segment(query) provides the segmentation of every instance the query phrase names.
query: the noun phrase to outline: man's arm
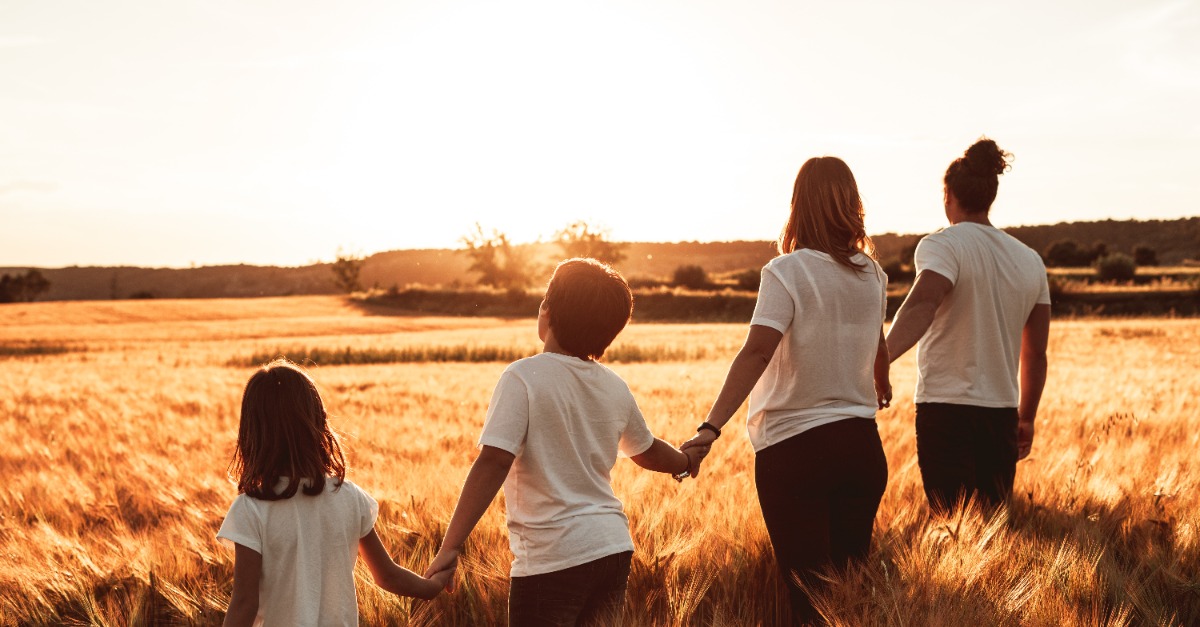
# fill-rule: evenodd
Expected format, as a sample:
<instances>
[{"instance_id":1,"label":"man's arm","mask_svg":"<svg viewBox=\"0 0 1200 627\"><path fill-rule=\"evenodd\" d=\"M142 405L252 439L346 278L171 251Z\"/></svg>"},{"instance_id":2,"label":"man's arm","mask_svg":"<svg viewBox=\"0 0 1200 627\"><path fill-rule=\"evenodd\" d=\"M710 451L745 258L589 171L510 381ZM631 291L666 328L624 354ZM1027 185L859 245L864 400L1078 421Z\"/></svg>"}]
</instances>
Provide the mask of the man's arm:
<instances>
[{"instance_id":1,"label":"man's arm","mask_svg":"<svg viewBox=\"0 0 1200 627\"><path fill-rule=\"evenodd\" d=\"M952 283L947 277L930 270L925 270L919 274L912 288L897 313L886 338L886 342L890 360L894 361L914 346L928 330L941 303L953 287Z\"/></svg>"},{"instance_id":2,"label":"man's arm","mask_svg":"<svg viewBox=\"0 0 1200 627\"><path fill-rule=\"evenodd\" d=\"M440 548L431 565L425 570L424 577L430 577L441 571L455 567L458 555L464 543L502 486L515 459L514 455L500 448L484 445L479 455L471 467Z\"/></svg>"},{"instance_id":3,"label":"man's arm","mask_svg":"<svg viewBox=\"0 0 1200 627\"><path fill-rule=\"evenodd\" d=\"M1029 316L1022 331L1020 362L1020 393L1018 411L1019 420L1018 429L1018 459L1023 459L1030 454L1034 433L1034 422L1047 377L1048 365L1047 351L1050 321L1050 304L1036 304Z\"/></svg>"}]
</instances>

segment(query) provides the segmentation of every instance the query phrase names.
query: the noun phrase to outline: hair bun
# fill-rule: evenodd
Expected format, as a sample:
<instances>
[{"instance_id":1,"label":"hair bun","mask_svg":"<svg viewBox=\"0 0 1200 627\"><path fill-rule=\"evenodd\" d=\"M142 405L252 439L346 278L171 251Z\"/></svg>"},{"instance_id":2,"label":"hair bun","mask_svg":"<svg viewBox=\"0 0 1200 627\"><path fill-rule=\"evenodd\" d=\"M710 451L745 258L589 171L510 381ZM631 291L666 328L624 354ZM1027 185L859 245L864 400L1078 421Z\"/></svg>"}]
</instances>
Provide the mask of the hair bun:
<instances>
[{"instance_id":1,"label":"hair bun","mask_svg":"<svg viewBox=\"0 0 1200 627\"><path fill-rule=\"evenodd\" d=\"M1000 149L994 140L982 138L966 150L964 157L965 164L970 171L983 175L992 175L997 176L1003 174L1008 168L1012 155Z\"/></svg>"}]
</instances>

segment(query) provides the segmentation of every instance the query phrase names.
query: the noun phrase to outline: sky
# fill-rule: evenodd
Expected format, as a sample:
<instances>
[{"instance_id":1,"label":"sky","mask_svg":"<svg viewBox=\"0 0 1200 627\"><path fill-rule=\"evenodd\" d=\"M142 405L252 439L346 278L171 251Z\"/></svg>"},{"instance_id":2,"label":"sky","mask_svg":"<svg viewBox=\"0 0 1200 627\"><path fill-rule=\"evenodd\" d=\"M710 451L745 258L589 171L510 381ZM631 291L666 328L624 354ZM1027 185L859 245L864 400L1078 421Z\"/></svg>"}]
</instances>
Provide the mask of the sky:
<instances>
[{"instance_id":1,"label":"sky","mask_svg":"<svg viewBox=\"0 0 1200 627\"><path fill-rule=\"evenodd\" d=\"M307 2L0 0L0 266L138 265L180 267L234 263L302 265L344 252L367 254L399 248L455 248L476 222L520 242L545 240L572 221L586 219L622 241L774 240L785 220L796 170L809 157L834 154L849 163L864 199L868 232L927 233L945 225L941 180L947 165L983 134L1016 156L991 213L997 227L1082 220L1175 218L1200 214L1200 1L1044 0L979 3L944 0L896 2L637 0Z\"/></svg>"}]
</instances>

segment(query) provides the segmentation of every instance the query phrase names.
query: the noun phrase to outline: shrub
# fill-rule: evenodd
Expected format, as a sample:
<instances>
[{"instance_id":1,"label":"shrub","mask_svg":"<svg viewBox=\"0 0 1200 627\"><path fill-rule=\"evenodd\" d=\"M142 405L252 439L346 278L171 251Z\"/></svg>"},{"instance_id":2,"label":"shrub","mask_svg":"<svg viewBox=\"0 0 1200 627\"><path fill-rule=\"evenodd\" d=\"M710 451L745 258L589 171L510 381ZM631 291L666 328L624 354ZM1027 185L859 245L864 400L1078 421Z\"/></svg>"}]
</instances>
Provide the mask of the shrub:
<instances>
[{"instance_id":1,"label":"shrub","mask_svg":"<svg viewBox=\"0 0 1200 627\"><path fill-rule=\"evenodd\" d=\"M693 289L702 289L708 287L710 283L707 273L700 265L684 265L676 268L673 274L672 284L679 287L683 287Z\"/></svg>"},{"instance_id":2,"label":"shrub","mask_svg":"<svg viewBox=\"0 0 1200 627\"><path fill-rule=\"evenodd\" d=\"M1074 240L1064 239L1053 243L1043 252L1043 257L1047 266L1058 267L1080 267L1087 266L1092 259L1091 252Z\"/></svg>"},{"instance_id":3,"label":"shrub","mask_svg":"<svg viewBox=\"0 0 1200 627\"><path fill-rule=\"evenodd\" d=\"M1099 258L1095 263L1095 267L1098 278L1103 281L1127 281L1133 279L1136 273L1137 265L1133 257L1123 253L1112 253Z\"/></svg>"},{"instance_id":4,"label":"shrub","mask_svg":"<svg viewBox=\"0 0 1200 627\"><path fill-rule=\"evenodd\" d=\"M761 278L761 271L754 269L747 269L737 273L733 276L737 289L744 291L750 291L757 292L760 286Z\"/></svg>"},{"instance_id":5,"label":"shrub","mask_svg":"<svg viewBox=\"0 0 1200 627\"><path fill-rule=\"evenodd\" d=\"M1135 262L1138 266L1158 266L1157 252L1148 246L1140 245L1133 248L1133 255Z\"/></svg>"}]
</instances>

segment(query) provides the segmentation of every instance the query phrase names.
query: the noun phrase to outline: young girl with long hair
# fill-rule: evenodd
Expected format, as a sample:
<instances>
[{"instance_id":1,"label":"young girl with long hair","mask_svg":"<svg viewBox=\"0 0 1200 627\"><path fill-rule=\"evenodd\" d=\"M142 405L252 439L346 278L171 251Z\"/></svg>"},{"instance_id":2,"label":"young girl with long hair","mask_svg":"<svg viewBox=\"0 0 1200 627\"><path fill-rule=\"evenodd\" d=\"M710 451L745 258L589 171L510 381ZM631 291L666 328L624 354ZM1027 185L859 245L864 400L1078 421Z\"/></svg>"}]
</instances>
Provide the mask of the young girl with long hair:
<instances>
[{"instance_id":1,"label":"young girl with long hair","mask_svg":"<svg viewBox=\"0 0 1200 627\"><path fill-rule=\"evenodd\" d=\"M835 157L810 158L800 169L794 185L790 215L778 241L779 255L763 268L758 298L747 339L732 364L718 396L696 434L683 448L710 445L749 395L748 432L755 454L755 485L780 574L787 585L794 621L809 623L818 617L807 592L820 587L819 571L828 565L844 566L848 561L865 559L869 549L874 519L887 481L887 465L874 419L877 408L887 407L891 398L887 352L882 333L887 277L872 257L873 247L864 229L862 200L849 166Z\"/></svg>"},{"instance_id":2,"label":"young girl with long hair","mask_svg":"<svg viewBox=\"0 0 1200 627\"><path fill-rule=\"evenodd\" d=\"M276 360L253 373L244 390L237 444L229 474L238 481L238 493L216 537L235 550L233 593L224 625L357 625L358 616L353 569L358 555L362 556L379 586L397 595L433 598L451 580L452 568L425 578L394 563L374 530L378 504L355 484L345 479L346 465L339 441L330 429L324 404L314 381L302 368L286 360Z\"/></svg>"}]
</instances>

